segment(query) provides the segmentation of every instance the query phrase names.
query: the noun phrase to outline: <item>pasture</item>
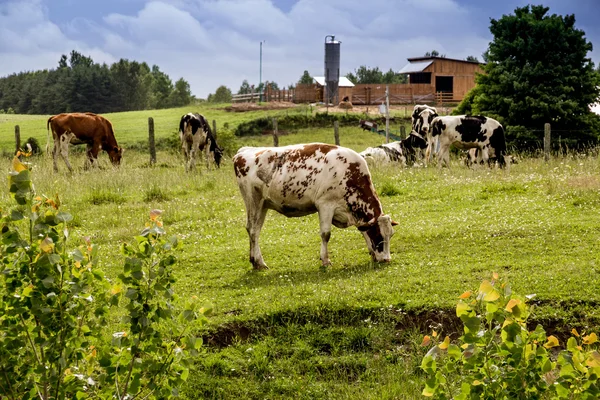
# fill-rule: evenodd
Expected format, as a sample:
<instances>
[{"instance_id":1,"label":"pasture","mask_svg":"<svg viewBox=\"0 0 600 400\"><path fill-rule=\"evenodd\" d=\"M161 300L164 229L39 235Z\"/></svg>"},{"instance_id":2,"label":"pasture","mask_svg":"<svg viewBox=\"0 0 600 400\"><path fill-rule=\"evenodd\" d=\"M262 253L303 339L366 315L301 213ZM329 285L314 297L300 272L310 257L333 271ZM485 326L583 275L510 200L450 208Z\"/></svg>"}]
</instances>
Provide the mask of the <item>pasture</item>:
<instances>
[{"instance_id":1,"label":"pasture","mask_svg":"<svg viewBox=\"0 0 600 400\"><path fill-rule=\"evenodd\" d=\"M587 331L600 328L600 262L600 166L597 157L573 154L545 162L540 158L525 158L508 171L483 168L468 169L455 158L451 169L423 168L402 169L392 165L371 165L371 174L384 210L398 222L391 245L392 261L388 264L372 264L364 239L355 228L334 229L328 246L333 266L320 269L319 252L320 240L317 214L292 220L269 211L260 239L268 271L253 272L248 259L248 238L245 229L245 212L231 163L231 150L244 145L271 145L270 135L240 139L225 135L230 152L219 170L206 171L204 163L199 163L200 172L185 174L182 156L176 151L159 151L157 166L149 167L147 151L135 150L147 137L147 117L154 116L157 138L166 138L175 134L180 116L191 108L180 109L106 114L114 124L117 141L126 148L121 169L111 169L106 153L100 153L101 169L82 171L83 154L73 154L71 162L77 172L69 175L63 162L59 162L60 173L52 173L51 159L45 156L30 158L37 194L59 194L64 210L74 215L69 240L78 244L85 235L100 246L101 265L108 277L115 277L123 266L119 246L140 232L151 209L164 209L163 220L168 233L177 235L183 242L176 269L176 291L182 299L195 295L214 308L205 337L205 350L183 391L183 398L363 398L367 399L420 398L424 378L418 367L424 352L419 346L422 334L434 328L457 339L454 308L458 296L495 272L510 280L514 292L536 295L533 322L542 324L549 332L566 333L574 326ZM45 145L47 116L1 116L0 145L6 154L13 150L13 124L21 125L23 140L32 135ZM358 151L382 143L382 137L353 127L340 129L341 144ZM219 141L224 123L232 125L266 114L265 110L231 114L217 108L202 108L198 111L219 123ZM333 129L313 129L290 133L280 137L280 145L316 141L333 142ZM0 207L12 205L7 188L0 191ZM10 157L0 159L6 174L10 168Z\"/></svg>"}]
</instances>

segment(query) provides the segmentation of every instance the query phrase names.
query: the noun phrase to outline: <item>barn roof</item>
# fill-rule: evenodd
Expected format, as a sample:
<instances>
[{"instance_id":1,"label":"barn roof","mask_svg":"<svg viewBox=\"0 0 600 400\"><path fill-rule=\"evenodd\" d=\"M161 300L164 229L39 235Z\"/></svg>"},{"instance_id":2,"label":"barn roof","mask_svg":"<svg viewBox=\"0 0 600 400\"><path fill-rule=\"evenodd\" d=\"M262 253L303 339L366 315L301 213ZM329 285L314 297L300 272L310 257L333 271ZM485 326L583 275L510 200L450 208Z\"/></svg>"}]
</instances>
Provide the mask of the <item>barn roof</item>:
<instances>
[{"instance_id":1,"label":"barn roof","mask_svg":"<svg viewBox=\"0 0 600 400\"><path fill-rule=\"evenodd\" d=\"M422 57L418 57L408 58L409 63L404 66L398 73L403 74L415 73L422 72L436 60L443 60L463 63L483 65L482 63L475 61L470 61L450 58L442 57L438 57L424 56Z\"/></svg>"},{"instance_id":2,"label":"barn roof","mask_svg":"<svg viewBox=\"0 0 600 400\"><path fill-rule=\"evenodd\" d=\"M422 72L433 63L433 59L428 61L427 61L410 62L401 69L398 73L403 74L415 73Z\"/></svg>"},{"instance_id":3,"label":"barn roof","mask_svg":"<svg viewBox=\"0 0 600 400\"><path fill-rule=\"evenodd\" d=\"M355 86L348 78L344 77L339 77L338 87L353 87ZM313 77L314 81L318 84L322 86L326 85L325 84L325 77L318 76L320 77Z\"/></svg>"}]
</instances>

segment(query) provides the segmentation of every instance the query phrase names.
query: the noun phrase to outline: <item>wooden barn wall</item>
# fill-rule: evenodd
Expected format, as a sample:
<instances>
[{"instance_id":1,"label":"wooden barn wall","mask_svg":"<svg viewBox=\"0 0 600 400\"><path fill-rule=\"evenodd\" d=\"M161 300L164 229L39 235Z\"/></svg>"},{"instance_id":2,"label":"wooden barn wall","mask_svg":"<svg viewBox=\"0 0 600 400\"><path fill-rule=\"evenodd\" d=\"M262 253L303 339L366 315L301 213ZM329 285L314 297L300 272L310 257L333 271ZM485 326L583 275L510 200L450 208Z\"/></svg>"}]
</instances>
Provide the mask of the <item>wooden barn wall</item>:
<instances>
[{"instance_id":1,"label":"wooden barn wall","mask_svg":"<svg viewBox=\"0 0 600 400\"><path fill-rule=\"evenodd\" d=\"M453 97L452 101L461 101L465 96L467 92L475 86L475 72L482 73L483 71L480 65L474 63L458 62L449 60L437 59L424 71L432 73L432 85L435 86L435 76L453 76Z\"/></svg>"}]
</instances>

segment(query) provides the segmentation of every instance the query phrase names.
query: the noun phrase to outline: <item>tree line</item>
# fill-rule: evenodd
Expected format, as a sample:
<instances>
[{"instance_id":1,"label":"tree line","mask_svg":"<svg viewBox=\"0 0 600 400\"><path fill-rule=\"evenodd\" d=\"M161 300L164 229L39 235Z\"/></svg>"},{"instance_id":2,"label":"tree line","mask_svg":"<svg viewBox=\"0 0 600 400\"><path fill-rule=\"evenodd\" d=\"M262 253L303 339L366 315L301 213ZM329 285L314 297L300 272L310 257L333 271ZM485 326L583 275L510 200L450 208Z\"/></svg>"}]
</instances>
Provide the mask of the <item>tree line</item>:
<instances>
[{"instance_id":1,"label":"tree line","mask_svg":"<svg viewBox=\"0 0 600 400\"><path fill-rule=\"evenodd\" d=\"M0 112L13 112L21 114L56 114L64 112L90 112L101 113L175 107L189 104L193 99L189 83L182 78L173 83L169 76L156 65L150 66L146 63L122 59L110 65L95 63L91 58L73 50L69 56L62 55L55 69L16 73L0 79Z\"/></svg>"}]
</instances>

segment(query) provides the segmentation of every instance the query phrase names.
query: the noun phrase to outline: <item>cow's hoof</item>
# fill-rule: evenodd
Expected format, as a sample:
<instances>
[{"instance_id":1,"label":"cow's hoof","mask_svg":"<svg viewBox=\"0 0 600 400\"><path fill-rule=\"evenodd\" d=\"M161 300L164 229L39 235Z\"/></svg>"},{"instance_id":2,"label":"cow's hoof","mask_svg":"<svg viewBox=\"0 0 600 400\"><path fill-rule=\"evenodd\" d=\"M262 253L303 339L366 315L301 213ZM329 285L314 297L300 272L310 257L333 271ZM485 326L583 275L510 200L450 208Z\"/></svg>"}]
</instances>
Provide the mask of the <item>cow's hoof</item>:
<instances>
[{"instance_id":1,"label":"cow's hoof","mask_svg":"<svg viewBox=\"0 0 600 400\"><path fill-rule=\"evenodd\" d=\"M267 270L269 269L267 265L261 265L255 264L254 263L253 268L256 271Z\"/></svg>"}]
</instances>

